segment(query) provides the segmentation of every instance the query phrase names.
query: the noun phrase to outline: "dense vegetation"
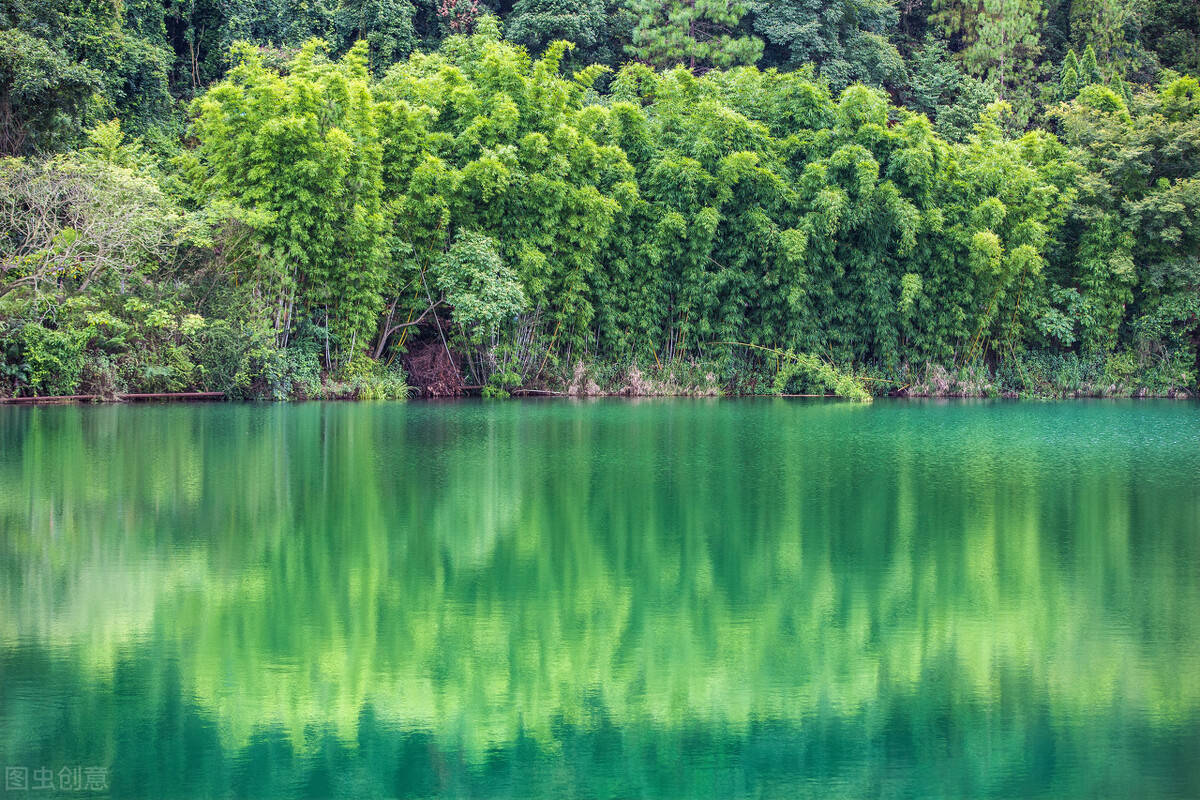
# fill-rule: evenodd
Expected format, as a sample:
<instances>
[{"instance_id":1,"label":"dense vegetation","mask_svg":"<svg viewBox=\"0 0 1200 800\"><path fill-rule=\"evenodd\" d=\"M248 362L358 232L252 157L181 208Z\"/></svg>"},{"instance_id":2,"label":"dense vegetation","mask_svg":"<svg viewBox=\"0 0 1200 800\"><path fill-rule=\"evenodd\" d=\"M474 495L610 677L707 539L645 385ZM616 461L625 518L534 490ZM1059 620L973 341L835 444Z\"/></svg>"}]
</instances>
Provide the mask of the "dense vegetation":
<instances>
[{"instance_id":1,"label":"dense vegetation","mask_svg":"<svg viewBox=\"0 0 1200 800\"><path fill-rule=\"evenodd\" d=\"M876 391L1060 394L1195 391L1200 373L1200 82L1200 9L1189 0L1008 0L708 2L522 0L490 7L476 0L345 0L317 3L15 1L0 16L0 396L198 389L252 397L401 395L409 381L434 394L539 387L577 392Z\"/></svg>"}]
</instances>

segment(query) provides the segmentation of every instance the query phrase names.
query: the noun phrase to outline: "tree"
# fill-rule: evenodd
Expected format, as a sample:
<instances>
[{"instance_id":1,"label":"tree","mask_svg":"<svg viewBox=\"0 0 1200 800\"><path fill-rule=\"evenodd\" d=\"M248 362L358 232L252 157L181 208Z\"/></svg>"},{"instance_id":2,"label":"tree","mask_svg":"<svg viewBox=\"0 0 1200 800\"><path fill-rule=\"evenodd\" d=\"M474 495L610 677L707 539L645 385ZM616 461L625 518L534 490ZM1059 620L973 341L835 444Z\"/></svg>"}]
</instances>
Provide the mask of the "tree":
<instances>
[{"instance_id":1,"label":"tree","mask_svg":"<svg viewBox=\"0 0 1200 800\"><path fill-rule=\"evenodd\" d=\"M1078 97L1056 114L1063 139L1079 151L1087 170L1064 242L1075 258L1074 272L1062 282L1079 290L1085 314L1078 334L1094 348L1111 347L1123 325L1133 330L1125 342L1144 363L1162 362L1177 376L1190 372L1192 384L1200 377L1200 136L1200 83L1189 77L1170 77L1155 89L1134 93L1130 104L1110 88L1094 84L1083 88Z\"/></svg>"},{"instance_id":2,"label":"tree","mask_svg":"<svg viewBox=\"0 0 1200 800\"><path fill-rule=\"evenodd\" d=\"M364 346L381 307L388 247L387 221L382 203L382 150L377 122L380 113L368 85L366 43L360 41L337 63L325 59L323 41L307 42L283 74L267 67L258 52L246 44L236 50L239 60L226 79L192 104L193 131L199 146L187 157L188 171L199 191L224 204L225 215L251 227L260 252L252 275L269 307L280 342L286 344L292 328L307 318L327 330L326 361L330 367L338 354L348 359L357 345Z\"/></svg>"},{"instance_id":3,"label":"tree","mask_svg":"<svg viewBox=\"0 0 1200 800\"><path fill-rule=\"evenodd\" d=\"M1032 81L1037 58L1041 52L1040 27L1045 15L1043 0L983 0L980 12L975 21L974 40L962 53L963 62L971 73L985 79L994 87L1001 98L1009 97L1015 88L1026 88Z\"/></svg>"},{"instance_id":4,"label":"tree","mask_svg":"<svg viewBox=\"0 0 1200 800\"><path fill-rule=\"evenodd\" d=\"M124 286L157 261L167 260L184 220L155 183L126 166L72 155L41 163L17 159L0 159L0 222L7 234L0 238L0 297L12 293L54 297L59 301L81 293L98 283Z\"/></svg>"},{"instance_id":5,"label":"tree","mask_svg":"<svg viewBox=\"0 0 1200 800\"><path fill-rule=\"evenodd\" d=\"M1137 54L1134 46L1137 36L1135 14L1129 0L1071 0L1069 16L1072 39L1078 46L1093 48L1096 56L1111 70L1123 71L1133 63Z\"/></svg>"},{"instance_id":6,"label":"tree","mask_svg":"<svg viewBox=\"0 0 1200 800\"><path fill-rule=\"evenodd\" d=\"M71 143L78 134L82 123L90 111L93 96L101 87L101 76L97 70L67 58L50 42L19 30L0 30L0 154L13 155L29 151L57 149Z\"/></svg>"},{"instance_id":7,"label":"tree","mask_svg":"<svg viewBox=\"0 0 1200 800\"><path fill-rule=\"evenodd\" d=\"M1089 85L1100 84L1104 83L1102 74L1099 67L1095 50L1089 42L1085 47L1083 56L1079 63L1079 79L1081 88Z\"/></svg>"},{"instance_id":8,"label":"tree","mask_svg":"<svg viewBox=\"0 0 1200 800\"><path fill-rule=\"evenodd\" d=\"M622 4L606 0L517 0L507 20L505 31L508 40L524 45L533 53L541 53L552 41L561 40L573 42L577 46L571 57L574 62L584 64L595 62L614 65L621 57L633 26L632 14Z\"/></svg>"},{"instance_id":9,"label":"tree","mask_svg":"<svg viewBox=\"0 0 1200 800\"><path fill-rule=\"evenodd\" d=\"M767 59L791 69L805 63L813 63L834 89L838 91L854 81L883 86L899 86L907 74L901 56L887 37L897 24L898 12L894 0L774 0L754 3L754 28L768 42Z\"/></svg>"},{"instance_id":10,"label":"tree","mask_svg":"<svg viewBox=\"0 0 1200 800\"><path fill-rule=\"evenodd\" d=\"M1059 99L1063 101L1072 100L1078 94L1080 82L1079 71L1079 63L1074 50L1070 49L1063 62L1060 73Z\"/></svg>"},{"instance_id":11,"label":"tree","mask_svg":"<svg viewBox=\"0 0 1200 800\"><path fill-rule=\"evenodd\" d=\"M595 310L588 291L614 222L637 195L625 153L610 140L617 122L606 108L584 105L586 91L602 70L593 66L568 79L558 74L568 43L553 43L539 60L531 61L524 50L500 41L495 26L481 23L475 35L450 37L439 55L417 55L390 70L377 91L390 110L382 128L391 144L383 156L389 194L396 211L396 239L405 244L389 286L389 316L408 321L422 318L443 301L436 292L456 297L453 321L473 338L505 321L504 337L494 345L508 354L496 359L491 341L468 365L478 382L486 382L504 361L536 373L556 344L578 348L587 337ZM482 306L463 299L471 286L481 292ZM515 275L525 302L519 303L508 276ZM377 348L383 353L392 321L383 332ZM511 313L518 305L525 310L514 320ZM504 311L482 313L490 306Z\"/></svg>"},{"instance_id":12,"label":"tree","mask_svg":"<svg viewBox=\"0 0 1200 800\"><path fill-rule=\"evenodd\" d=\"M967 3L962 0L933 0L929 22L931 26L950 38L951 49L957 52L974 43L978 38L978 18L982 11L982 0Z\"/></svg>"},{"instance_id":13,"label":"tree","mask_svg":"<svg viewBox=\"0 0 1200 800\"><path fill-rule=\"evenodd\" d=\"M505 264L498 251L497 243L489 237L472 231L460 231L437 267L435 282L446 304L452 307L454 319L468 342L477 343L495 334L503 323L510 321L526 309L526 299L518 278L512 268Z\"/></svg>"},{"instance_id":14,"label":"tree","mask_svg":"<svg viewBox=\"0 0 1200 800\"><path fill-rule=\"evenodd\" d=\"M161 9L155 26L152 7L130 9L129 14L138 24L132 25L124 18L122 4L65 0L13 0L0 6L0 153L43 152L65 148L78 142L87 128L101 120L119 116L128 130L143 135L172 125L168 75L172 59L162 36ZM142 20L137 18L136 10L145 11Z\"/></svg>"},{"instance_id":15,"label":"tree","mask_svg":"<svg viewBox=\"0 0 1200 800\"><path fill-rule=\"evenodd\" d=\"M959 63L952 57L943 40L928 35L923 46L914 51L909 60L909 79L901 94L907 106L929 117L935 124L938 133L950 141L963 142L972 134L986 107L997 99L995 92L978 79L963 73Z\"/></svg>"},{"instance_id":16,"label":"tree","mask_svg":"<svg viewBox=\"0 0 1200 800\"><path fill-rule=\"evenodd\" d=\"M417 42L413 23L415 8L409 0L341 0L333 16L333 27L336 32L337 52L346 52L359 40L365 40L369 48L370 64L379 71L404 58L415 49Z\"/></svg>"},{"instance_id":17,"label":"tree","mask_svg":"<svg viewBox=\"0 0 1200 800\"><path fill-rule=\"evenodd\" d=\"M740 33L738 28L749 7L735 0L630 0L630 8L637 20L632 35L633 42L628 48L629 53L657 67L668 67L682 64L693 70L755 63L763 52L763 42L756 37Z\"/></svg>"},{"instance_id":18,"label":"tree","mask_svg":"<svg viewBox=\"0 0 1200 800\"><path fill-rule=\"evenodd\" d=\"M1149 0L1141 5L1141 41L1148 50L1155 54L1162 65L1183 72L1194 74L1200 70L1200 5L1190 0Z\"/></svg>"}]
</instances>

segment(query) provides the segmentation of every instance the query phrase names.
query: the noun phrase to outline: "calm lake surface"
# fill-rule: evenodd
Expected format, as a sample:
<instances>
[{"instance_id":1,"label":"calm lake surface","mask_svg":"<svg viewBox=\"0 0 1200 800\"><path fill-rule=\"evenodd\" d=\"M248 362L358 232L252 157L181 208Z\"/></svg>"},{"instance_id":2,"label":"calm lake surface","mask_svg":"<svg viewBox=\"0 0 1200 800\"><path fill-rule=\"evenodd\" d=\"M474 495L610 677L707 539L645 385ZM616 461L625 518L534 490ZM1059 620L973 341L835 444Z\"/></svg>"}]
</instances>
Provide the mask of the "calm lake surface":
<instances>
[{"instance_id":1,"label":"calm lake surface","mask_svg":"<svg viewBox=\"0 0 1200 800\"><path fill-rule=\"evenodd\" d=\"M9 790L0 798L51 797L33 789L37 770L88 769L104 790L57 793L120 798L431 797L1200 797L1200 404L1177 402L974 403L970 402L639 401L0 408L0 763L27 769L30 791Z\"/></svg>"}]
</instances>

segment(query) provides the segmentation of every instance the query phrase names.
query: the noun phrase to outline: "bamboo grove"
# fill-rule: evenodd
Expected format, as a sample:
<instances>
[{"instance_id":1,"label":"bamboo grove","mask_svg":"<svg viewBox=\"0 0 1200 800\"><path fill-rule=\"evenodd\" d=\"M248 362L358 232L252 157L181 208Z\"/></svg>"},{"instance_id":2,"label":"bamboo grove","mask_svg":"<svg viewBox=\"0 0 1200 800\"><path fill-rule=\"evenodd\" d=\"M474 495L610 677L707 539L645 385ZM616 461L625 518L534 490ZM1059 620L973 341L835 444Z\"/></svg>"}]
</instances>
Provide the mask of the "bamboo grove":
<instances>
[{"instance_id":1,"label":"bamboo grove","mask_svg":"<svg viewBox=\"0 0 1200 800\"><path fill-rule=\"evenodd\" d=\"M471 35L451 35L436 49L378 68L364 40L335 57L322 40L310 40L283 62L246 43L235 47L229 74L193 99L181 150L165 160L114 122L94 127L87 146L65 156L0 160L0 212L5 216L0 291L0 391L18 394L114 391L125 386L207 389L262 396L314 395L333 379L368 397L422 349L469 384L497 394L528 386L556 387L633 369L703 373L721 386L792 391L829 385L802 368L771 384L746 380L800 354L864 375L947 392L982 374L974 390L1138 392L1196 390L1200 328L1200 83L1176 72L1147 87L1074 84L1040 127L1027 127L1003 99L984 105L960 142L882 90L854 82L839 90L812 70L655 68L643 62L582 65L573 44L557 40L538 55L503 38L496 19L483 16Z\"/></svg>"}]
</instances>

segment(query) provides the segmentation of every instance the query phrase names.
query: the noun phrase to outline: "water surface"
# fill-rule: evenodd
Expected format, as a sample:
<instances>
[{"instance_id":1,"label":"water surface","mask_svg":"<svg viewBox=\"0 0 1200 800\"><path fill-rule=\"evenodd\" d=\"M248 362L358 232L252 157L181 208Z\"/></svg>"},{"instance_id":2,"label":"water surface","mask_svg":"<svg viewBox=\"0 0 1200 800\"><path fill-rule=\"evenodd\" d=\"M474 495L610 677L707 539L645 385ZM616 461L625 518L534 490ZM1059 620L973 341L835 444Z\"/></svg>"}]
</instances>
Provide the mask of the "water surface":
<instances>
[{"instance_id":1,"label":"water surface","mask_svg":"<svg viewBox=\"0 0 1200 800\"><path fill-rule=\"evenodd\" d=\"M873 405L770 400L248 405L147 407L0 408L0 763L36 770L95 765L105 769L106 789L70 794L124 798L238 797L1198 797L1200 786L1200 405L1165 402L983 403L878 402ZM1 798L52 796L11 790Z\"/></svg>"}]
</instances>

